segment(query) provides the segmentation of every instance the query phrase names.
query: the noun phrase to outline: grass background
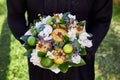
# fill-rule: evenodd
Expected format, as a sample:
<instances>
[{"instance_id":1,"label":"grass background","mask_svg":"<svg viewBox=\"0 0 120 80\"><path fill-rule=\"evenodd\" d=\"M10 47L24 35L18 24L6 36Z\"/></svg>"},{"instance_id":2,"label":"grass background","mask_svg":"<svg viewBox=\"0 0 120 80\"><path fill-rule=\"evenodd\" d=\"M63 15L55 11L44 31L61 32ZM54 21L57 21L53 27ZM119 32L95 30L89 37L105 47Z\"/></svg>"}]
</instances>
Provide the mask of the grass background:
<instances>
[{"instance_id":1,"label":"grass background","mask_svg":"<svg viewBox=\"0 0 120 80\"><path fill-rule=\"evenodd\" d=\"M7 13L6 4L5 0L0 0L0 80L28 80L28 70L27 61L26 57L23 56L23 54L25 51L25 50L21 45L13 36L8 27L6 17L7 17L6 15ZM106 37L99 48L96 54L95 65L95 74L96 72L95 80L120 80L120 48L120 28L120 4L113 3L113 16L111 26L109 31Z\"/></svg>"}]
</instances>

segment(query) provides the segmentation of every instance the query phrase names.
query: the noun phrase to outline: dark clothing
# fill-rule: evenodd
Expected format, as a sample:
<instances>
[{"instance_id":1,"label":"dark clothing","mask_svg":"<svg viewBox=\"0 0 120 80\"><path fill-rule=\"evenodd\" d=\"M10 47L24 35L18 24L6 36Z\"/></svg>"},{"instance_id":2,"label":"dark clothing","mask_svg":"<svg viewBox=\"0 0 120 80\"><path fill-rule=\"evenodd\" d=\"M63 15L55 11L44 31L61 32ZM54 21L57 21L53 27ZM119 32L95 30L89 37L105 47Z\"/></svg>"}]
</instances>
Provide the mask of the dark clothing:
<instances>
[{"instance_id":1,"label":"dark clothing","mask_svg":"<svg viewBox=\"0 0 120 80\"><path fill-rule=\"evenodd\" d=\"M53 13L57 13L72 12L70 13L77 16L77 20L87 20L87 28L86 26L87 32L94 34L93 35L92 41L93 39L93 47L91 48L87 48L87 56L82 57L85 59L85 60L87 64L85 66L73 68L70 68L68 72L64 74L65 73L62 73L56 74L48 70L42 69L36 66L29 62L29 60L28 58L29 68L30 80L94 80L94 63L95 53L98 47L105 36L109 28L110 23L111 19L112 11L112 0L7 0L8 14L8 22L9 26L15 37L19 40L20 36L22 36L28 29L28 25L33 22L33 20L38 18L38 15L39 13L43 15L52 15ZM26 27L25 12L25 11L27 11L28 17L27 16L28 24Z\"/></svg>"}]
</instances>

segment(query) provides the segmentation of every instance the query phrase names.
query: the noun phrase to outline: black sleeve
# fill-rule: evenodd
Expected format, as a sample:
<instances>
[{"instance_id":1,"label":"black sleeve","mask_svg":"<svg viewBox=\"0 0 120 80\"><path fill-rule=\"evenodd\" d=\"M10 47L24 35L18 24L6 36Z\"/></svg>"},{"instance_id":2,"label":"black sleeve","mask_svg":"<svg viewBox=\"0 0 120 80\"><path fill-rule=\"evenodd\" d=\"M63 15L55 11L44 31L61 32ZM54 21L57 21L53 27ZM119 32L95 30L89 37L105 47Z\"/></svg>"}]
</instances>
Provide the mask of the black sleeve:
<instances>
[{"instance_id":1,"label":"black sleeve","mask_svg":"<svg viewBox=\"0 0 120 80\"><path fill-rule=\"evenodd\" d=\"M26 6L25 1L26 0L7 0L7 7L8 11L7 16L8 20L8 24L12 32L16 39L21 40L19 39L28 29L27 25L26 27L25 13L26 9L25 4Z\"/></svg>"},{"instance_id":2,"label":"black sleeve","mask_svg":"<svg viewBox=\"0 0 120 80\"><path fill-rule=\"evenodd\" d=\"M88 32L92 33L93 35L92 42L93 40L93 47L88 49L87 48L88 52L93 53L93 56L101 42L104 38L108 31L110 25L112 14L112 0L93 0L95 1L93 5L91 6L93 6L92 9L91 17L90 21L92 18L92 23L90 29L89 27Z\"/></svg>"}]
</instances>

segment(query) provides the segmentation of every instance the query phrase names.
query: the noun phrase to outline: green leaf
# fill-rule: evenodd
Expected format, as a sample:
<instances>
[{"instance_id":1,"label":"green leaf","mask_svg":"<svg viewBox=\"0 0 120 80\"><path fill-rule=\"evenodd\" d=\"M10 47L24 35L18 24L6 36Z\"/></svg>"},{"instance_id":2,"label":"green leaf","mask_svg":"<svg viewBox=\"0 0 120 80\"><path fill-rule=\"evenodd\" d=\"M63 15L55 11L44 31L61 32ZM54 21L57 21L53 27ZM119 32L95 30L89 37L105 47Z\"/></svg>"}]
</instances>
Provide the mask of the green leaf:
<instances>
[{"instance_id":1,"label":"green leaf","mask_svg":"<svg viewBox=\"0 0 120 80\"><path fill-rule=\"evenodd\" d=\"M86 65L86 61L85 63L84 59L81 58L80 66Z\"/></svg>"},{"instance_id":2,"label":"green leaf","mask_svg":"<svg viewBox=\"0 0 120 80\"><path fill-rule=\"evenodd\" d=\"M70 62L69 61L69 65L73 67L77 67L85 65L86 63L82 58L79 64L78 64Z\"/></svg>"},{"instance_id":3,"label":"green leaf","mask_svg":"<svg viewBox=\"0 0 120 80\"><path fill-rule=\"evenodd\" d=\"M42 57L46 55L47 53L39 51L37 54L38 57Z\"/></svg>"},{"instance_id":4,"label":"green leaf","mask_svg":"<svg viewBox=\"0 0 120 80\"><path fill-rule=\"evenodd\" d=\"M47 19L46 24L51 25L53 24L53 18L51 17Z\"/></svg>"},{"instance_id":5,"label":"green leaf","mask_svg":"<svg viewBox=\"0 0 120 80\"><path fill-rule=\"evenodd\" d=\"M63 18L65 22L69 22L70 20L68 16L70 13L71 12L67 12L63 14Z\"/></svg>"},{"instance_id":6,"label":"green leaf","mask_svg":"<svg viewBox=\"0 0 120 80\"><path fill-rule=\"evenodd\" d=\"M57 67L61 70L61 72L66 73L68 70L69 66L68 62L66 62L62 64Z\"/></svg>"},{"instance_id":7,"label":"green leaf","mask_svg":"<svg viewBox=\"0 0 120 80\"><path fill-rule=\"evenodd\" d=\"M75 39L74 41L75 47L80 48L81 48L81 47L78 41Z\"/></svg>"},{"instance_id":8,"label":"green leaf","mask_svg":"<svg viewBox=\"0 0 120 80\"><path fill-rule=\"evenodd\" d=\"M66 35L64 35L63 38L65 43L69 42L69 37Z\"/></svg>"},{"instance_id":9,"label":"green leaf","mask_svg":"<svg viewBox=\"0 0 120 80\"><path fill-rule=\"evenodd\" d=\"M66 58L71 59L73 54L74 53L69 53L71 54L66 54Z\"/></svg>"},{"instance_id":10,"label":"green leaf","mask_svg":"<svg viewBox=\"0 0 120 80\"><path fill-rule=\"evenodd\" d=\"M56 22L56 19L54 17L52 20L53 24L57 23Z\"/></svg>"},{"instance_id":11,"label":"green leaf","mask_svg":"<svg viewBox=\"0 0 120 80\"><path fill-rule=\"evenodd\" d=\"M60 27L65 29L66 28L65 24L60 24Z\"/></svg>"},{"instance_id":12,"label":"green leaf","mask_svg":"<svg viewBox=\"0 0 120 80\"><path fill-rule=\"evenodd\" d=\"M32 35L36 37L37 35L38 34L36 29L35 29L32 34Z\"/></svg>"},{"instance_id":13,"label":"green leaf","mask_svg":"<svg viewBox=\"0 0 120 80\"><path fill-rule=\"evenodd\" d=\"M79 37L79 33L76 33L77 40Z\"/></svg>"},{"instance_id":14,"label":"green leaf","mask_svg":"<svg viewBox=\"0 0 120 80\"><path fill-rule=\"evenodd\" d=\"M60 42L59 44L59 48L62 48L63 47L65 43L64 42Z\"/></svg>"},{"instance_id":15,"label":"green leaf","mask_svg":"<svg viewBox=\"0 0 120 80\"><path fill-rule=\"evenodd\" d=\"M61 20L60 18L60 23L63 24L65 24L65 22L63 18Z\"/></svg>"},{"instance_id":16,"label":"green leaf","mask_svg":"<svg viewBox=\"0 0 120 80\"><path fill-rule=\"evenodd\" d=\"M83 56L87 54L86 49L85 48L81 48L80 55Z\"/></svg>"},{"instance_id":17,"label":"green leaf","mask_svg":"<svg viewBox=\"0 0 120 80\"><path fill-rule=\"evenodd\" d=\"M38 29L37 27L37 33L38 33L44 29L45 28L45 24L41 24L39 27Z\"/></svg>"},{"instance_id":18,"label":"green leaf","mask_svg":"<svg viewBox=\"0 0 120 80\"><path fill-rule=\"evenodd\" d=\"M25 41L23 42L27 42L27 38L28 39L30 35L25 35L21 37L20 36L20 40Z\"/></svg>"},{"instance_id":19,"label":"green leaf","mask_svg":"<svg viewBox=\"0 0 120 80\"><path fill-rule=\"evenodd\" d=\"M25 44L24 42L23 47L28 50L31 49L36 48L34 47L29 46L26 42Z\"/></svg>"},{"instance_id":20,"label":"green leaf","mask_svg":"<svg viewBox=\"0 0 120 80\"><path fill-rule=\"evenodd\" d=\"M33 49L29 49L28 51L24 53L24 56L29 57L31 56L32 50Z\"/></svg>"},{"instance_id":21,"label":"green leaf","mask_svg":"<svg viewBox=\"0 0 120 80\"><path fill-rule=\"evenodd\" d=\"M78 22L78 25L83 26L86 24L86 21L82 21Z\"/></svg>"}]
</instances>

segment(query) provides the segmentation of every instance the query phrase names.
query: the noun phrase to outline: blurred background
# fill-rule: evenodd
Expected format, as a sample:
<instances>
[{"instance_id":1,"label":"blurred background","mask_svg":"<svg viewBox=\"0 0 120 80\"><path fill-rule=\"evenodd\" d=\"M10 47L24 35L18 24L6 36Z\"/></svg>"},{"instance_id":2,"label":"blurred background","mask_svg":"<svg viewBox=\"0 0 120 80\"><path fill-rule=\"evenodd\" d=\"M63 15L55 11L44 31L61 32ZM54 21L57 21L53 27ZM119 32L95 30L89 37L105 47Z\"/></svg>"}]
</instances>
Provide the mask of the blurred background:
<instances>
[{"instance_id":1,"label":"blurred background","mask_svg":"<svg viewBox=\"0 0 120 80\"><path fill-rule=\"evenodd\" d=\"M25 51L25 50L22 46L13 36L8 27L6 17L7 17L6 15L7 13L6 4L5 0L0 0L0 80L28 80L28 73L27 58L23 56L23 54ZM111 26L109 31L106 37L100 46L96 54L95 67L95 74L96 72L95 80L120 80L120 0L114 0L113 7L113 14Z\"/></svg>"}]
</instances>

